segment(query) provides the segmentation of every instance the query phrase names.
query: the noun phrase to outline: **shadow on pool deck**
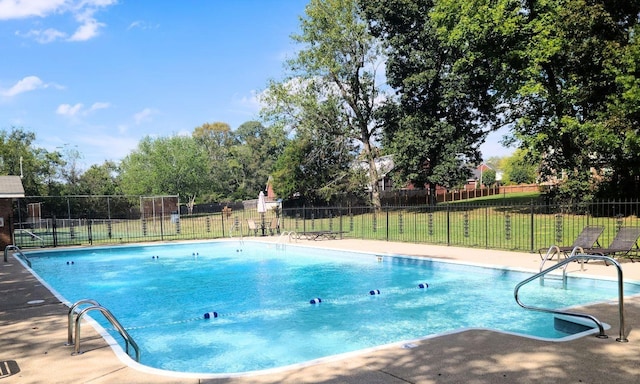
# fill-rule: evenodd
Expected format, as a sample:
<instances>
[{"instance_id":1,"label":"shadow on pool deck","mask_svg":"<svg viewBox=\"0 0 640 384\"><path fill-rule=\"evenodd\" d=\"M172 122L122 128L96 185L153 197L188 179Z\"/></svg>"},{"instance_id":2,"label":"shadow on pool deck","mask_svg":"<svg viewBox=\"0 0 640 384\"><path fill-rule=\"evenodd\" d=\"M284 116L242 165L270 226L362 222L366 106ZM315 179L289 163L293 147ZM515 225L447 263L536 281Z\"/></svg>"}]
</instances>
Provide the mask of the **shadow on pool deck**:
<instances>
[{"instance_id":1,"label":"shadow on pool deck","mask_svg":"<svg viewBox=\"0 0 640 384\"><path fill-rule=\"evenodd\" d=\"M67 335L67 308L20 264L13 257L10 262L0 264L0 383L246 383L517 383L637 383L640 376L640 331L637 327L640 316L640 297L628 297L625 301L626 331L629 343L616 342L619 332L618 307L617 302L589 306L587 311L610 325L608 340L589 336L566 342L547 342L482 330L471 330L418 341L415 348L406 349L394 346L341 359L328 359L321 364L255 375L215 379L163 376L135 369L121 360L91 326L82 327L82 355L72 356L73 347L65 346ZM492 251L483 257L483 251L444 247L430 247L388 243L335 240L316 245L353 249L374 250L382 247L399 252L439 256L439 252L451 258L466 259L456 253L473 253L472 262L483 260L490 265L516 265L534 270L537 255ZM640 263L624 264L625 277L640 281ZM610 275L613 268L589 264L587 269L590 274ZM499 260L492 257L508 257Z\"/></svg>"}]
</instances>

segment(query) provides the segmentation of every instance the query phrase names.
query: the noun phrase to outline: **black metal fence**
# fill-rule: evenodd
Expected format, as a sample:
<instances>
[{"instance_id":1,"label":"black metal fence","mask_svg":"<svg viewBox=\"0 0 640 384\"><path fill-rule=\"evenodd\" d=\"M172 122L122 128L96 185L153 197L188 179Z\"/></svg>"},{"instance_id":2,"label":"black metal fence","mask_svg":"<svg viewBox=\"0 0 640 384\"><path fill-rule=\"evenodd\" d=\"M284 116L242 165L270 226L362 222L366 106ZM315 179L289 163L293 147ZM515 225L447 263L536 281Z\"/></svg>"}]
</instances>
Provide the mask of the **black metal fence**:
<instances>
[{"instance_id":1,"label":"black metal fence","mask_svg":"<svg viewBox=\"0 0 640 384\"><path fill-rule=\"evenodd\" d=\"M629 226L640 227L638 216L640 201L626 202L600 202L577 206L560 206L534 202L516 205L457 203L444 203L433 206L388 206L378 211L370 207L334 207L270 208L264 213L258 213L254 205L227 205L212 212L185 214L179 210L159 208L151 215L141 213L141 197L102 196L98 197L30 197L16 201L12 223L14 230L14 244L23 247L39 247L112 244L153 241L186 240L249 236L272 236L292 232L296 234L327 232L338 238L364 239L526 251L534 251L554 245L570 245L586 225L600 225L606 228L598 240L601 246L609 245L619 228ZM258 225L254 231L247 225L250 220Z\"/></svg>"}]
</instances>

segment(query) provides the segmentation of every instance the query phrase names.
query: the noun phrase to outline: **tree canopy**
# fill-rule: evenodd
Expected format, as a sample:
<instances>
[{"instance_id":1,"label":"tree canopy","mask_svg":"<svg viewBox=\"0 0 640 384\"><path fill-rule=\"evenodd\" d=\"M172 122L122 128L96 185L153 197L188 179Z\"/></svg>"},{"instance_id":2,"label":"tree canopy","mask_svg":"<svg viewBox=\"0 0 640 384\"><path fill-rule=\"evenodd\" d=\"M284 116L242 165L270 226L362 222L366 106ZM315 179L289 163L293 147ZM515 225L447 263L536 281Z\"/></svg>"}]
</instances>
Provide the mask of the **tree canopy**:
<instances>
[{"instance_id":1,"label":"tree canopy","mask_svg":"<svg viewBox=\"0 0 640 384\"><path fill-rule=\"evenodd\" d=\"M409 181L418 186L429 185L434 193L437 185L453 187L470 175L465 163L478 163L480 159L479 147L488 131L497 119L498 95L493 88L495 69L490 61L476 60L465 55L467 51L465 47L445 39L433 14L435 2L429 1L420 2L408 0L373 0L361 2L368 18L372 33L383 41L387 50L387 76L389 85L396 90L397 98L388 103L385 110L385 142L388 152L393 153L399 181Z\"/></svg>"},{"instance_id":2,"label":"tree canopy","mask_svg":"<svg viewBox=\"0 0 640 384\"><path fill-rule=\"evenodd\" d=\"M283 197L302 195L313 203L339 201L341 196L370 192L372 206L380 207L377 160L381 154L394 155L393 175L399 185L456 187L468 177L470 166L481 162L480 146L490 131L502 127L510 128L509 139L521 148L504 164L505 182L557 181L556 198L567 201L640 196L640 0L310 0L300 21L300 31L291 37L300 49L286 63L282 80L269 82L262 98L261 121L248 121L234 130L225 122L204 123L193 130L192 136L146 137L119 165L111 162L80 169L81 153L68 145L50 151L34 146L36 134L17 127L0 131L0 174L22 175L26 195L113 194L178 194L190 203L255 198L272 176L276 192Z\"/></svg>"},{"instance_id":3,"label":"tree canopy","mask_svg":"<svg viewBox=\"0 0 640 384\"><path fill-rule=\"evenodd\" d=\"M305 146L310 152L309 161L324 161L324 165L332 165L327 160L342 161L335 173L327 172L308 172L314 178L307 179L310 183L295 193L304 193L309 197L327 200L340 191L362 181L347 176L351 173L346 168L353 168L357 157L367 165L368 185L371 191L371 204L379 208L380 202L376 159L378 155L380 124L376 113L383 93L377 71L383 58L378 42L368 31L360 9L356 0L311 0L305 10L305 17L301 18L301 33L293 35L292 39L301 45L301 49L294 58L287 62L287 75L283 81L270 83L264 99L265 107L261 114L272 124L288 127L295 138L287 155L291 156ZM328 148L310 144L321 140L321 145L331 145L336 152L327 157ZM291 174L288 170L280 168L276 176ZM289 165L309 169L308 161L306 165L294 164ZM321 186L320 190L309 187L317 184ZM287 166L281 161L281 167ZM323 175L327 178L318 180ZM291 182L286 188L290 190Z\"/></svg>"}]
</instances>

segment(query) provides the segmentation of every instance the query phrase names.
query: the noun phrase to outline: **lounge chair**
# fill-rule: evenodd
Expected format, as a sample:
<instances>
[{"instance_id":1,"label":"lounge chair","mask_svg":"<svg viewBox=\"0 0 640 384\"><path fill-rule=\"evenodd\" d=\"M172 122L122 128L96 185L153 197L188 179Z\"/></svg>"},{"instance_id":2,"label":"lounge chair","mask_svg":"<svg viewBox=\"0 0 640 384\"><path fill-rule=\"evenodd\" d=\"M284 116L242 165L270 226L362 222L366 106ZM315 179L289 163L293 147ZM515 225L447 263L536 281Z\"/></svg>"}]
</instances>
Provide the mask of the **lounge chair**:
<instances>
[{"instance_id":1,"label":"lounge chair","mask_svg":"<svg viewBox=\"0 0 640 384\"><path fill-rule=\"evenodd\" d=\"M571 246L559 247L561 246L552 246L547 250L546 255L542 253L546 250L540 248L539 252L541 259L550 259L557 254L559 258L561 253L565 258L577 248L580 252L585 252L600 248L599 247L598 238L604 230L604 226L587 226L582 231Z\"/></svg>"},{"instance_id":2,"label":"lounge chair","mask_svg":"<svg viewBox=\"0 0 640 384\"><path fill-rule=\"evenodd\" d=\"M279 233L279 219L277 218L275 218L271 220L269 228L270 234L273 235L277 233Z\"/></svg>"},{"instance_id":3,"label":"lounge chair","mask_svg":"<svg viewBox=\"0 0 640 384\"><path fill-rule=\"evenodd\" d=\"M629 254L633 251L637 257L637 255L640 248L638 245L638 240L640 237L640 227L621 227L608 248L595 249L588 251L591 253L604 256L619 257L629 257L633 263L634 261L633 257Z\"/></svg>"},{"instance_id":4,"label":"lounge chair","mask_svg":"<svg viewBox=\"0 0 640 384\"><path fill-rule=\"evenodd\" d=\"M257 237L258 227L253 219L247 219L247 223L249 232L250 235L252 230L255 237L256 235Z\"/></svg>"}]
</instances>

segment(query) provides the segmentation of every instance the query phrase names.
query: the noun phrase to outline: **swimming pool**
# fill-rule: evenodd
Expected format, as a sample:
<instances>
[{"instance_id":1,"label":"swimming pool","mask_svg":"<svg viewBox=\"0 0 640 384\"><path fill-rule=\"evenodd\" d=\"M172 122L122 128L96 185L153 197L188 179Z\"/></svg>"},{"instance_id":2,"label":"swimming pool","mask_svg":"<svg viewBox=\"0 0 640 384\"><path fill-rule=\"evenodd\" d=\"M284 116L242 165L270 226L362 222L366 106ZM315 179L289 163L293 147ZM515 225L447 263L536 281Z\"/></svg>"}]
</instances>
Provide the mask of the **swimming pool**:
<instances>
[{"instance_id":1,"label":"swimming pool","mask_svg":"<svg viewBox=\"0 0 640 384\"><path fill-rule=\"evenodd\" d=\"M196 243L95 248L75 250L28 252L33 270L65 300L71 303L87 298L97 300L114 314L141 347L141 364L170 371L201 373L237 373L285 366L329 356L466 328L487 328L545 338L562 338L568 335L553 329L553 315L523 310L513 300L513 287L532 274L434 261L429 259L322 250L289 245L284 250L265 243L202 242ZM616 284L612 281L571 278L566 291L551 281L542 286L534 282L522 288L520 296L527 304L558 308L597 302L617 297ZM92 314L94 318L120 342L120 336L100 315ZM639 293L638 285L626 284L626 294ZM214 312L219 316L205 319L205 314Z\"/></svg>"}]
</instances>

